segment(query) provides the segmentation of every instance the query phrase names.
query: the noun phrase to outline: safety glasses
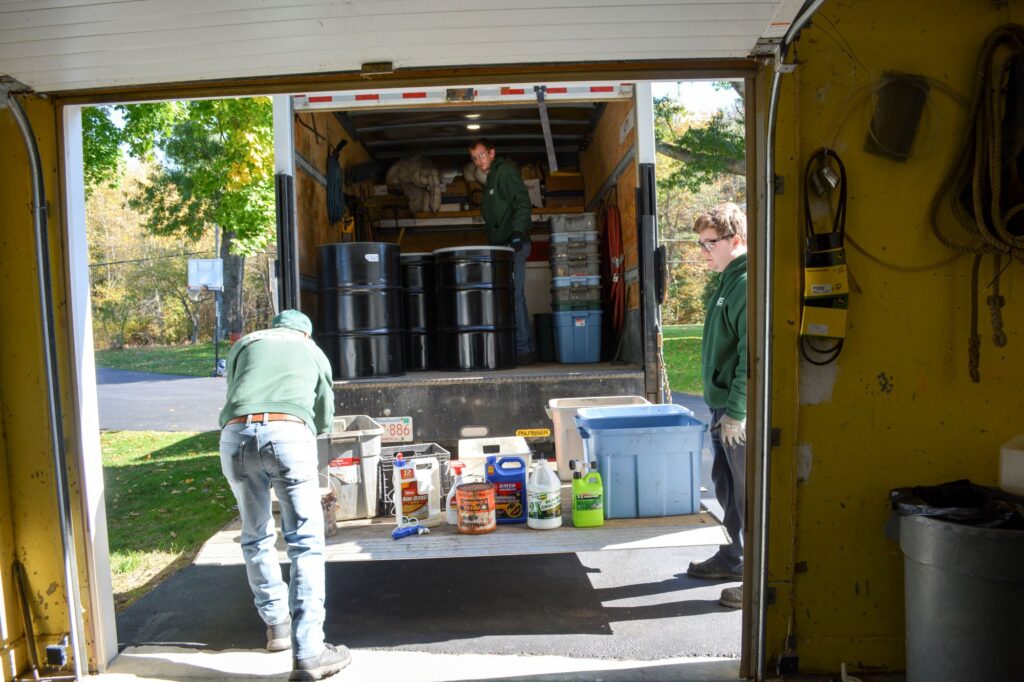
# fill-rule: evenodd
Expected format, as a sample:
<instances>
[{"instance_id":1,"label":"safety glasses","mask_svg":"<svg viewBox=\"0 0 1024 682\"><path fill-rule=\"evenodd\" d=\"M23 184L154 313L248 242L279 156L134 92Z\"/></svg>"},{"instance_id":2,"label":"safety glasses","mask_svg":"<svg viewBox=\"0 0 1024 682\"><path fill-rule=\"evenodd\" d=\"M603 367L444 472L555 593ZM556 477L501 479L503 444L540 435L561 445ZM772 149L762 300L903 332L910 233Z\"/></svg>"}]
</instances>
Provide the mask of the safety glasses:
<instances>
[{"instance_id":1,"label":"safety glasses","mask_svg":"<svg viewBox=\"0 0 1024 682\"><path fill-rule=\"evenodd\" d=\"M699 240L698 243L699 246L703 251L710 252L712 248L718 243L722 241L726 241L731 239L735 235L731 234L719 238L707 240Z\"/></svg>"}]
</instances>

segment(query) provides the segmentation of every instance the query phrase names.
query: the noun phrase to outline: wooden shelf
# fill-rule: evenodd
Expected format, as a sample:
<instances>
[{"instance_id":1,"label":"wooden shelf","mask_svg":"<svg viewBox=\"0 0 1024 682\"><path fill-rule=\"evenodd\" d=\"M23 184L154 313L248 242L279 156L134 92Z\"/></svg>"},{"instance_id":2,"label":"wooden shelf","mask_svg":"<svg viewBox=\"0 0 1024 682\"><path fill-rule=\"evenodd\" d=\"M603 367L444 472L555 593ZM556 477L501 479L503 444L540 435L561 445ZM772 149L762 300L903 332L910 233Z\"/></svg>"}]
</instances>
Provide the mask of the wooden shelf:
<instances>
[{"instance_id":1,"label":"wooden shelf","mask_svg":"<svg viewBox=\"0 0 1024 682\"><path fill-rule=\"evenodd\" d=\"M449 226L483 226L483 219L478 209L468 211L456 211L432 213L417 213L412 217L392 219L383 218L373 222L376 228L430 227ZM534 223L547 221L552 215L579 214L584 213L583 208L533 208L531 216Z\"/></svg>"}]
</instances>

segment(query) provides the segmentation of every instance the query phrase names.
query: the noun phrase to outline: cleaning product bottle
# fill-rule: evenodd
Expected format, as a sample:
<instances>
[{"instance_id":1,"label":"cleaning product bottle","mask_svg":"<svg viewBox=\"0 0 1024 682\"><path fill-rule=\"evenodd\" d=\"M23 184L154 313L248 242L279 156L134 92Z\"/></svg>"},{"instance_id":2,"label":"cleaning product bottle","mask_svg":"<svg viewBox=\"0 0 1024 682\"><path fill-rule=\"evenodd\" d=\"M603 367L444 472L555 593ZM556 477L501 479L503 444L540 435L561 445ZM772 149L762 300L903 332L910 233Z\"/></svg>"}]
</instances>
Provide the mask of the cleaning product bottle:
<instances>
[{"instance_id":1,"label":"cleaning product bottle","mask_svg":"<svg viewBox=\"0 0 1024 682\"><path fill-rule=\"evenodd\" d=\"M528 513L527 523L530 528L539 529L548 529L559 528L562 524L561 507L561 482L557 475L551 468L546 459L540 459L536 465L528 481L527 487Z\"/></svg>"},{"instance_id":2,"label":"cleaning product bottle","mask_svg":"<svg viewBox=\"0 0 1024 682\"><path fill-rule=\"evenodd\" d=\"M507 456L501 457L487 456L485 467L485 481L494 485L496 518L497 524L506 524L523 523L527 521L526 506L526 492L527 486L525 461L523 457L515 456Z\"/></svg>"},{"instance_id":3,"label":"cleaning product bottle","mask_svg":"<svg viewBox=\"0 0 1024 682\"><path fill-rule=\"evenodd\" d=\"M440 501L440 483L439 464L437 458L422 458L406 460L397 454L393 467L393 484L395 504L396 526L408 525L413 518L420 526L431 527L441 524Z\"/></svg>"},{"instance_id":4,"label":"cleaning product bottle","mask_svg":"<svg viewBox=\"0 0 1024 682\"><path fill-rule=\"evenodd\" d=\"M602 526L604 522L603 497L603 486L600 474L596 469L596 463L592 463L593 469L587 473L584 466L578 467L584 471L576 470L573 473L572 489L573 493L573 526L578 527L591 527Z\"/></svg>"},{"instance_id":5,"label":"cleaning product bottle","mask_svg":"<svg viewBox=\"0 0 1024 682\"><path fill-rule=\"evenodd\" d=\"M454 476L454 481L447 495L445 504L446 512L446 519L448 524L454 526L458 526L458 512L456 492L457 487L464 482L463 477L464 463L460 461L456 460L449 463L449 468L452 476Z\"/></svg>"}]
</instances>

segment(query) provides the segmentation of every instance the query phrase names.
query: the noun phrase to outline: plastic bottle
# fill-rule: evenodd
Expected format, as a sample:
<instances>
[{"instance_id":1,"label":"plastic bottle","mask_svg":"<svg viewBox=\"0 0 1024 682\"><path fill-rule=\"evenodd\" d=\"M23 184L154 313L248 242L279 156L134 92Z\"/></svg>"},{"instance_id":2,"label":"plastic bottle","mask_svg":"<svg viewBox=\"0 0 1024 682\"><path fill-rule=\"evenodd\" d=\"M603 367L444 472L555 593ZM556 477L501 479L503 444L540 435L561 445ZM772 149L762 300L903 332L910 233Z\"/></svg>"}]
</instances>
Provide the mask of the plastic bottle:
<instances>
[{"instance_id":1,"label":"plastic bottle","mask_svg":"<svg viewBox=\"0 0 1024 682\"><path fill-rule=\"evenodd\" d=\"M527 486L528 512L527 524L530 528L539 529L551 529L562 526L561 501L561 481L546 459L541 459L536 465L529 479Z\"/></svg>"},{"instance_id":2,"label":"plastic bottle","mask_svg":"<svg viewBox=\"0 0 1024 682\"><path fill-rule=\"evenodd\" d=\"M454 478L451 488L447 494L445 507L446 509L446 520L449 525L458 526L458 510L456 492L457 487L464 482L463 475L464 463L460 461L451 461L449 467Z\"/></svg>"},{"instance_id":3,"label":"plastic bottle","mask_svg":"<svg viewBox=\"0 0 1024 682\"><path fill-rule=\"evenodd\" d=\"M508 524L523 523L527 521L527 495L526 465L524 458L517 456L506 456L500 457L488 456L485 465L485 481L494 485L496 518L497 524Z\"/></svg>"},{"instance_id":4,"label":"plastic bottle","mask_svg":"<svg viewBox=\"0 0 1024 682\"><path fill-rule=\"evenodd\" d=\"M395 458L393 468L393 484L396 522L397 526L408 525L411 519L416 519L419 526L432 527L441 524L440 501L440 481L439 464L437 458L420 458L406 461L400 455Z\"/></svg>"},{"instance_id":5,"label":"plastic bottle","mask_svg":"<svg viewBox=\"0 0 1024 682\"><path fill-rule=\"evenodd\" d=\"M593 469L584 476L584 472L577 470L573 472L572 490L573 494L573 526L578 527L591 527L602 526L604 522L603 495L603 486L600 474L596 469L596 463L592 463Z\"/></svg>"}]
</instances>

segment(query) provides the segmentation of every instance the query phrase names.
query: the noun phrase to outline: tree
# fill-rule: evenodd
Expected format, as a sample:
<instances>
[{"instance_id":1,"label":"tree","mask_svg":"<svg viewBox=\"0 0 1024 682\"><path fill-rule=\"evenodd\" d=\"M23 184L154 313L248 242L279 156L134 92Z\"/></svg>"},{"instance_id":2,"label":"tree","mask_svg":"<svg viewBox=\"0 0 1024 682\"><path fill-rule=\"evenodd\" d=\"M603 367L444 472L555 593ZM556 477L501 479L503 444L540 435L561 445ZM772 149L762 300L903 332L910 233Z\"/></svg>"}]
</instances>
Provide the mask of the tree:
<instances>
[{"instance_id":1,"label":"tree","mask_svg":"<svg viewBox=\"0 0 1024 682\"><path fill-rule=\"evenodd\" d=\"M721 176L727 174L743 176L746 172L745 157L745 140L742 111L742 99L730 112L721 110L701 120L690 114L682 104L668 96L654 99L655 131L656 148L658 153L682 162L672 175L659 181L674 187L685 187L697 193L701 186L713 182ZM730 83L722 83L718 87L735 89L737 85Z\"/></svg>"},{"instance_id":2,"label":"tree","mask_svg":"<svg viewBox=\"0 0 1024 682\"><path fill-rule=\"evenodd\" d=\"M152 161L155 171L132 198L131 205L144 216L144 224L151 234L184 238L194 244L217 228L223 231L220 256L224 259L224 323L228 333L243 332L243 305L244 257L265 250L275 233L273 171L272 116L269 98L247 98L126 105L88 110L83 119L87 182L95 184L118 177L122 148L131 156ZM123 121L119 127L114 122L115 112Z\"/></svg>"},{"instance_id":3,"label":"tree","mask_svg":"<svg viewBox=\"0 0 1024 682\"><path fill-rule=\"evenodd\" d=\"M669 97L655 98L655 132L658 154L656 158L658 224L661 241L667 248L669 294L661 313L666 324L699 323L703 321L707 297L711 295L717 280L706 268L692 229L697 215L724 201L743 203L745 199L744 138L742 134L742 110L722 111L703 117L689 113L683 104Z\"/></svg>"},{"instance_id":4,"label":"tree","mask_svg":"<svg viewBox=\"0 0 1024 682\"><path fill-rule=\"evenodd\" d=\"M155 236L143 227L143 216L129 206L129 197L137 193L139 184L148 172L147 168L130 163L118 187L97 186L88 198L86 208L95 339L97 347L120 348L130 344L177 343L190 336L193 342L197 342L201 308L210 309L210 302L192 302L186 294L186 268L190 254L180 238ZM212 236L207 235L192 247L208 257L212 252Z\"/></svg>"}]
</instances>

